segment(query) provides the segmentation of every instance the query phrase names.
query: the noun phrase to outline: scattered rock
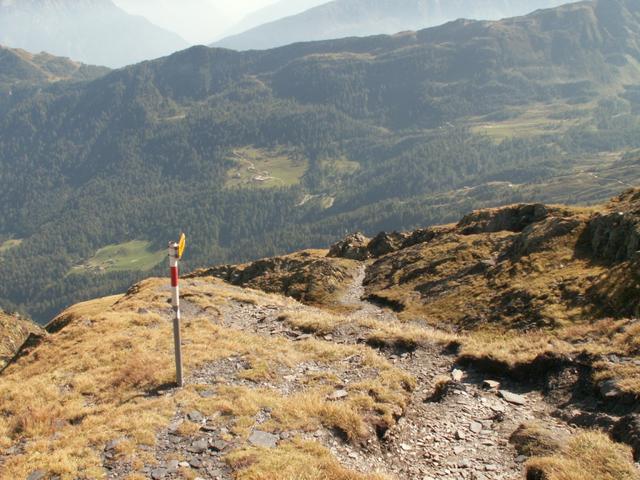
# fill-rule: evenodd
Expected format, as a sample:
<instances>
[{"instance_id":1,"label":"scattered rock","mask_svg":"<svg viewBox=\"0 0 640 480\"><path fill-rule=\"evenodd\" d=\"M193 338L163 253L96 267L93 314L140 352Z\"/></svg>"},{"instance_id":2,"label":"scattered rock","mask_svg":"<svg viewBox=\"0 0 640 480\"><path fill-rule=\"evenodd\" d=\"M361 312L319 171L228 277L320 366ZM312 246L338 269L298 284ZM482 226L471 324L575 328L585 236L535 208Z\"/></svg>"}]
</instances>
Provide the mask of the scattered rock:
<instances>
[{"instance_id":1,"label":"scattered rock","mask_svg":"<svg viewBox=\"0 0 640 480\"><path fill-rule=\"evenodd\" d=\"M178 461L176 460L171 460L167 463L166 470L167 468L167 473L171 474L175 474L178 470L179 466L180 466Z\"/></svg>"},{"instance_id":2,"label":"scattered rock","mask_svg":"<svg viewBox=\"0 0 640 480\"><path fill-rule=\"evenodd\" d=\"M164 468L157 468L151 471L151 478L154 480L160 480L164 479L167 475L168 473L166 469Z\"/></svg>"},{"instance_id":3,"label":"scattered rock","mask_svg":"<svg viewBox=\"0 0 640 480\"><path fill-rule=\"evenodd\" d=\"M42 480L46 477L46 472L42 470L38 470L31 472L27 478L27 480Z\"/></svg>"},{"instance_id":4,"label":"scattered rock","mask_svg":"<svg viewBox=\"0 0 640 480\"><path fill-rule=\"evenodd\" d=\"M484 380L482 384L482 388L486 390L499 390L500 386L500 382L492 380Z\"/></svg>"},{"instance_id":5,"label":"scattered rock","mask_svg":"<svg viewBox=\"0 0 640 480\"><path fill-rule=\"evenodd\" d=\"M211 446L212 450L216 451L217 452L221 452L223 451L227 448L228 444L224 441L219 439L212 442Z\"/></svg>"},{"instance_id":6,"label":"scattered rock","mask_svg":"<svg viewBox=\"0 0 640 480\"><path fill-rule=\"evenodd\" d=\"M187 418L191 421L195 423L202 423L205 419L204 415L201 412L197 411L192 411L187 414Z\"/></svg>"},{"instance_id":7,"label":"scattered rock","mask_svg":"<svg viewBox=\"0 0 640 480\"><path fill-rule=\"evenodd\" d=\"M258 430L254 430L250 436L249 441L252 445L261 447L272 448L276 447L279 437L273 434L266 432Z\"/></svg>"},{"instance_id":8,"label":"scattered rock","mask_svg":"<svg viewBox=\"0 0 640 480\"><path fill-rule=\"evenodd\" d=\"M348 392L344 389L340 389L335 391L329 395L328 394L327 399L331 401L335 401L346 398L348 396Z\"/></svg>"},{"instance_id":9,"label":"scattered rock","mask_svg":"<svg viewBox=\"0 0 640 480\"><path fill-rule=\"evenodd\" d=\"M499 390L499 396L509 403L516 405L522 406L526 405L527 402L525 397L505 390Z\"/></svg>"},{"instance_id":10,"label":"scattered rock","mask_svg":"<svg viewBox=\"0 0 640 480\"><path fill-rule=\"evenodd\" d=\"M481 423L473 421L469 426L469 429L474 433L479 433L482 431L483 427Z\"/></svg>"},{"instance_id":11,"label":"scattered rock","mask_svg":"<svg viewBox=\"0 0 640 480\"><path fill-rule=\"evenodd\" d=\"M458 369L454 369L451 374L452 379L456 382L461 382L464 376L464 372L463 371Z\"/></svg>"},{"instance_id":12,"label":"scattered rock","mask_svg":"<svg viewBox=\"0 0 640 480\"><path fill-rule=\"evenodd\" d=\"M208 442L206 439L201 439L192 443L190 447L189 446L187 450L193 453L202 453L208 450L209 447Z\"/></svg>"}]
</instances>

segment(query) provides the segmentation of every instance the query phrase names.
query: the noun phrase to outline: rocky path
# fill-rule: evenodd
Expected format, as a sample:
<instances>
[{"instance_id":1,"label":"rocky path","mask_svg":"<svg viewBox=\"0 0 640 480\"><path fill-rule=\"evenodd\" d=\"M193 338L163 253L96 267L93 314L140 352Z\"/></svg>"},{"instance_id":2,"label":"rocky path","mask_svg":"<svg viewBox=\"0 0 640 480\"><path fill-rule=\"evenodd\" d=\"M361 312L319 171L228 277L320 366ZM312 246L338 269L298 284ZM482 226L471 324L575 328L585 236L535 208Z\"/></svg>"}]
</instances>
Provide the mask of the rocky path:
<instances>
[{"instance_id":1,"label":"rocky path","mask_svg":"<svg viewBox=\"0 0 640 480\"><path fill-rule=\"evenodd\" d=\"M499 395L498 388L486 390L482 387L485 377L455 369L453 357L435 345L400 355L387 354L393 363L412 374L419 382L407 411L394 428L387 432L381 441L369 445L368 451L357 451L348 445L335 442L331 449L345 465L360 471L377 471L389 474L393 477L425 480L432 479L523 479L523 461L509 444L508 439L521 423L535 419L542 420L549 427L565 431L569 428L551 417L552 408L545 403L539 393L532 392L509 399L525 405L508 402ZM392 322L399 322L395 314L363 300L365 267L363 266L356 277L353 285L346 293L343 300L346 305L360 305L352 317L372 317ZM431 398L437 379L445 377L458 380L439 399ZM517 391L517 386L506 384L498 387L508 392Z\"/></svg>"},{"instance_id":2,"label":"rocky path","mask_svg":"<svg viewBox=\"0 0 640 480\"><path fill-rule=\"evenodd\" d=\"M453 356L434 345L403 353L387 351L379 352L398 367L412 374L418 383L406 411L398 423L381 437L372 439L364 446L350 444L331 432L324 430L302 434L325 444L342 464L356 471L382 473L392 478L425 480L448 479L485 480L522 479L524 458L518 456L508 439L519 425L530 420L540 420L549 428L565 432L570 428L551 416L552 407L545 403L539 392L521 392L516 385L506 383L486 390L482 383L488 379L474 373L456 370ZM156 480L181 478L180 468L192 471L201 479L229 480L233 477L222 460L223 455L235 445L227 433L208 425L211 420L196 411L178 411L172 422L158 437L157 448L152 452L159 466L145 467L145 475ZM259 305L233 300L213 320L227 327L269 336L281 336L294 340L301 340L312 335L293 330L283 322L281 308L276 305ZM355 326L357 319L373 318L387 322L399 322L395 314L363 300L365 269L363 265L341 302L353 310L349 317ZM238 380L235 374L245 367L241 358L230 357L224 361L205 366L188 379L188 383L215 385L221 378ZM294 370L282 373L285 380L273 385L263 384L259 386L277 389L285 396L299 387L295 380L306 371L322 369L321 365L298 365ZM319 339L338 343L348 344L358 342L357 329L346 327ZM250 443L269 446L283 438L259 431L259 425L268 419L270 412L264 412L256 420L257 438L251 438ZM125 465L109 461L109 447L105 454L105 465L110 468L110 478L125 478L131 470ZM436 384L442 377L453 380L439 398L432 398ZM187 435L180 433L180 427L186 420L201 425L200 431ZM295 309L319 311L310 307L299 305ZM214 393L202 390L203 399Z\"/></svg>"}]
</instances>

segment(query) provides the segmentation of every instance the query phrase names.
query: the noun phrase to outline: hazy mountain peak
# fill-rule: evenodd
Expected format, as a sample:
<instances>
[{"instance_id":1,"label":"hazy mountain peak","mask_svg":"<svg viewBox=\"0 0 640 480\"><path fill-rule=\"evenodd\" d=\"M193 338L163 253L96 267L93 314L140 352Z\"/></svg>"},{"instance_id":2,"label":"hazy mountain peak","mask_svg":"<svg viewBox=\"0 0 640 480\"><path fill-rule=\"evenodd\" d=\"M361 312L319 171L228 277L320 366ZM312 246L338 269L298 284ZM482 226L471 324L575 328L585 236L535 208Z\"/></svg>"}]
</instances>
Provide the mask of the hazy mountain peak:
<instances>
[{"instance_id":1,"label":"hazy mountain peak","mask_svg":"<svg viewBox=\"0 0 640 480\"><path fill-rule=\"evenodd\" d=\"M118 67L162 56L186 47L187 43L177 35L157 27L141 17L130 15L119 8L110 0L28 0L19 2L15 0L0 0L0 43L12 47L18 47L34 52L46 51L56 55L68 57L86 63Z\"/></svg>"}]
</instances>

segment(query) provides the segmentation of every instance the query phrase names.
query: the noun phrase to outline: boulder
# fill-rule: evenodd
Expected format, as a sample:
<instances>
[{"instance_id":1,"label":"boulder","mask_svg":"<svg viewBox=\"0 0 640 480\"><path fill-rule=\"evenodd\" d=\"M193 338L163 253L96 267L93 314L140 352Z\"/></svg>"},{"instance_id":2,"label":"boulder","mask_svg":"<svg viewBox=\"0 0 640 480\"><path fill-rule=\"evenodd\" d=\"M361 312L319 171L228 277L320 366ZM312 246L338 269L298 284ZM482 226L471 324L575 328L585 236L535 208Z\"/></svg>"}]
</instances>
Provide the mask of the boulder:
<instances>
[{"instance_id":1,"label":"boulder","mask_svg":"<svg viewBox=\"0 0 640 480\"><path fill-rule=\"evenodd\" d=\"M402 233L396 232L386 233L388 232L381 232L369 242L367 247L370 254L375 258L400 250L408 236Z\"/></svg>"},{"instance_id":2,"label":"boulder","mask_svg":"<svg viewBox=\"0 0 640 480\"><path fill-rule=\"evenodd\" d=\"M368 249L369 239L361 233L355 233L346 237L345 239L338 242L331 246L328 257L337 258L343 258L362 261L370 258L370 254Z\"/></svg>"}]
</instances>

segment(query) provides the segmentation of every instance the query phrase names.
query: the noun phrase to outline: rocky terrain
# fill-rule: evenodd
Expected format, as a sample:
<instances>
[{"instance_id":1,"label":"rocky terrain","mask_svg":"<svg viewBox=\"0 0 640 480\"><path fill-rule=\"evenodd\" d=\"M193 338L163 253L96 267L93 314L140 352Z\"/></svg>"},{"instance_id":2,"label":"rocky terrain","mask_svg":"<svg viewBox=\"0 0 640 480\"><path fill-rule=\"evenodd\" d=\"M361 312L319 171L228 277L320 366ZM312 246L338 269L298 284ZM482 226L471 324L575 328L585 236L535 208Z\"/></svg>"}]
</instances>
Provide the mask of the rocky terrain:
<instances>
[{"instance_id":1,"label":"rocky terrain","mask_svg":"<svg viewBox=\"0 0 640 480\"><path fill-rule=\"evenodd\" d=\"M50 322L45 340L7 367L0 377L0 470L3 478L54 479L336 479L340 480L417 479L639 480L640 428L638 409L640 354L636 316L638 224L640 217L640 190L632 190L601 207L581 208L525 204L470 213L457 224L404 233L383 233L373 239L354 234L325 251L309 251L243 265L216 267L195 273L182 280L183 343L187 381L182 390L174 387L169 290L166 279L148 279L123 294L76 305Z\"/></svg>"}]
</instances>

